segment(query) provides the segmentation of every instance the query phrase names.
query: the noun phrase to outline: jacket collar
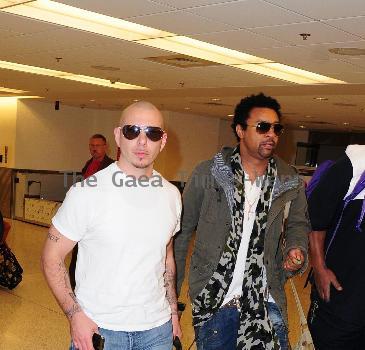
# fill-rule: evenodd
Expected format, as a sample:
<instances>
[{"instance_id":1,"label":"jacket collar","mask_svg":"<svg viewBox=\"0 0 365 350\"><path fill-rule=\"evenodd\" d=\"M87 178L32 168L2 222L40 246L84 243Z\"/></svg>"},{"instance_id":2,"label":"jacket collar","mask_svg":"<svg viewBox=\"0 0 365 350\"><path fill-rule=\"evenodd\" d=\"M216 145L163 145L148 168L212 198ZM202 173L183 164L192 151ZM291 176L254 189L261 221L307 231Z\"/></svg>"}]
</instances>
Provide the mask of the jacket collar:
<instances>
[{"instance_id":1,"label":"jacket collar","mask_svg":"<svg viewBox=\"0 0 365 350\"><path fill-rule=\"evenodd\" d=\"M276 199L284 193L290 190L299 188L301 183L299 176L295 169L289 165L280 158L274 154L274 158L277 166L277 176L274 187L273 191L272 200ZM223 147L220 152L224 161L226 165L230 167L231 157L234 149L230 147Z\"/></svg>"}]
</instances>

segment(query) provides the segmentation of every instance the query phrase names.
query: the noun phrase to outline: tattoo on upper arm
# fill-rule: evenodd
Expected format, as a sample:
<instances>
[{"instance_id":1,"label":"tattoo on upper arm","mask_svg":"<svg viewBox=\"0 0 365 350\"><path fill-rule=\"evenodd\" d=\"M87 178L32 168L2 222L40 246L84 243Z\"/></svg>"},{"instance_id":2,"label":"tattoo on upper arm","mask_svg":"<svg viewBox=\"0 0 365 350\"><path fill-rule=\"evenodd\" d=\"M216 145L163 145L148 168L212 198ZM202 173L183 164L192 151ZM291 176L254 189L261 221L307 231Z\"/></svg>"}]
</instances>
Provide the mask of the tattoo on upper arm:
<instances>
[{"instance_id":1,"label":"tattoo on upper arm","mask_svg":"<svg viewBox=\"0 0 365 350\"><path fill-rule=\"evenodd\" d=\"M56 243L59 241L60 237L61 236L57 236L49 232L48 234L48 238L50 241L54 241Z\"/></svg>"}]
</instances>

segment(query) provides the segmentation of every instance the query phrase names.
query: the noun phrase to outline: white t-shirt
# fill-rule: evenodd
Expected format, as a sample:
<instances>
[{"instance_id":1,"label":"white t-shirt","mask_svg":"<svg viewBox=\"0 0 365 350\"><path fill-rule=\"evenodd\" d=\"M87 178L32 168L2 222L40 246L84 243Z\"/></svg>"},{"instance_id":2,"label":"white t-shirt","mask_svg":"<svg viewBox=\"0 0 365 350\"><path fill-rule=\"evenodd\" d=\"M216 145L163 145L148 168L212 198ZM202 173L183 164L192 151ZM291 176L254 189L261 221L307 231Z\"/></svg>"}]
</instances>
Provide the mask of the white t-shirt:
<instances>
[{"instance_id":1,"label":"white t-shirt","mask_svg":"<svg viewBox=\"0 0 365 350\"><path fill-rule=\"evenodd\" d=\"M231 301L234 297L238 297L242 295L242 283L244 276L248 248L253 227L256 216L256 209L261 193L262 178L258 178L252 184L249 179L249 175L244 171L245 187L245 195L244 212L242 236L241 242L238 250L236 263L231 283L223 301L222 306ZM266 286L266 270L264 266L263 272L264 283ZM270 294L268 300L269 302L275 302ZM271 198L270 200L270 207L271 205Z\"/></svg>"},{"instance_id":2,"label":"white t-shirt","mask_svg":"<svg viewBox=\"0 0 365 350\"><path fill-rule=\"evenodd\" d=\"M80 305L86 314L100 327L117 331L137 331L150 329L162 325L170 319L171 311L167 301L163 275L165 270L166 246L170 239L180 229L181 198L179 190L155 171L149 181L132 186L131 178L122 173L118 165L114 163L95 174L97 182L95 187L88 186L84 183L78 183L68 191L64 202L51 222L61 234L74 241L79 241L76 271L76 285L75 294Z\"/></svg>"}]
</instances>

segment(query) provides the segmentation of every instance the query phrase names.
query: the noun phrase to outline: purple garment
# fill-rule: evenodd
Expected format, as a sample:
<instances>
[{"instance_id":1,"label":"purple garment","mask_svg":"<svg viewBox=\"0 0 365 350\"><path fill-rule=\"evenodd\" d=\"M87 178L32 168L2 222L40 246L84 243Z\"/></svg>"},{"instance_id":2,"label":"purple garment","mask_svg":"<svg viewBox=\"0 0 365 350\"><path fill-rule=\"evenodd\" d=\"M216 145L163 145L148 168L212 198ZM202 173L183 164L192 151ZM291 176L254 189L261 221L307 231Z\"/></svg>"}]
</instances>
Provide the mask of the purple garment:
<instances>
[{"instance_id":1,"label":"purple garment","mask_svg":"<svg viewBox=\"0 0 365 350\"><path fill-rule=\"evenodd\" d=\"M325 253L326 256L332 243L336 235L338 229L340 225L343 214L345 209L352 199L353 200L365 187L365 171L364 171L361 176L359 180L355 186L353 190L348 196L344 198L344 205L340 215L340 217L334 231L330 241L326 250L326 255ZM358 232L362 232L361 228L361 224L364 218L365 212L365 199L363 199L363 203L361 212L358 221L356 225L356 229Z\"/></svg>"},{"instance_id":2,"label":"purple garment","mask_svg":"<svg viewBox=\"0 0 365 350\"><path fill-rule=\"evenodd\" d=\"M309 198L309 197L319 182L324 173L326 173L329 169L335 162L331 160L326 160L319 165L315 171L305 190L307 198Z\"/></svg>"},{"instance_id":3,"label":"purple garment","mask_svg":"<svg viewBox=\"0 0 365 350\"><path fill-rule=\"evenodd\" d=\"M365 171L364 171L361 176L354 189L352 193L348 195L345 199L345 206L347 205L349 201L353 200L365 187ZM361 212L356 227L356 229L360 232L362 231L360 226L364 218L365 212L365 198L364 198Z\"/></svg>"}]
</instances>

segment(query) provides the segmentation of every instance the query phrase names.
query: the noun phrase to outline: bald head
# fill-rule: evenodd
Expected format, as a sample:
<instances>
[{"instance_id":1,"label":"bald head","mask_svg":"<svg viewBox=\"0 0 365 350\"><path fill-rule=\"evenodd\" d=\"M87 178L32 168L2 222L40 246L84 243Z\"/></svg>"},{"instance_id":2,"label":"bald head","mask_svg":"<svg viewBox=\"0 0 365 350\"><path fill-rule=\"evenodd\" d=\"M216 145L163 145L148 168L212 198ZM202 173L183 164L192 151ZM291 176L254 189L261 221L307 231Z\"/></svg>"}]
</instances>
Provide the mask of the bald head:
<instances>
[{"instance_id":1,"label":"bald head","mask_svg":"<svg viewBox=\"0 0 365 350\"><path fill-rule=\"evenodd\" d=\"M163 118L161 113L152 103L145 101L139 101L130 105L123 110L120 120L120 125L131 124L139 124L138 120L140 119L139 116L146 113L151 116L153 116L154 126L158 126L164 129L164 123Z\"/></svg>"},{"instance_id":2,"label":"bald head","mask_svg":"<svg viewBox=\"0 0 365 350\"><path fill-rule=\"evenodd\" d=\"M127 107L123 112L120 121L120 125L114 129L115 140L120 149L120 157L118 161L118 166L127 174L137 176L145 175L151 177L153 170L153 164L156 158L165 146L167 139L167 135L164 131L161 137L161 130L158 130L157 139L152 135L156 127L163 129L163 118L161 112L151 103L144 101L139 101ZM126 125L135 126L139 128L133 128L133 134L124 135L124 130L129 130L130 128L123 129Z\"/></svg>"}]
</instances>

